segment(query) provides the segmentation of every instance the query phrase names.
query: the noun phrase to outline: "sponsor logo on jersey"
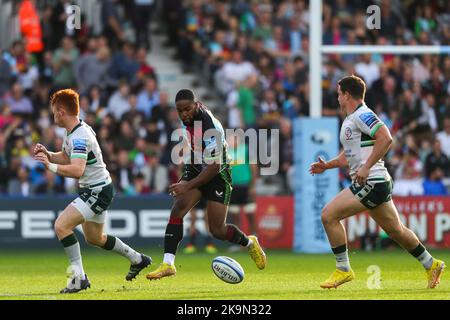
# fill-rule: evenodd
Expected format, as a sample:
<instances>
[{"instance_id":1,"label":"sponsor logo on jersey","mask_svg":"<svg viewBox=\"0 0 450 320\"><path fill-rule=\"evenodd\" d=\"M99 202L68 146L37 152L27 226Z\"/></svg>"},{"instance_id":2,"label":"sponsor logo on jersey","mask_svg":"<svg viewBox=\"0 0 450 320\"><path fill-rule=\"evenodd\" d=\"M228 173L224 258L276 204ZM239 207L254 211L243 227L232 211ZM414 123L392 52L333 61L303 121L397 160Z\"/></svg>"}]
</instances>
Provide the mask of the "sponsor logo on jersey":
<instances>
[{"instance_id":1,"label":"sponsor logo on jersey","mask_svg":"<svg viewBox=\"0 0 450 320\"><path fill-rule=\"evenodd\" d=\"M375 114L371 112L366 112L368 113L361 114L359 117L370 129L379 122L379 121Z\"/></svg>"},{"instance_id":2,"label":"sponsor logo on jersey","mask_svg":"<svg viewBox=\"0 0 450 320\"><path fill-rule=\"evenodd\" d=\"M87 150L87 140L85 139L73 139L73 150L76 151L86 152Z\"/></svg>"},{"instance_id":3,"label":"sponsor logo on jersey","mask_svg":"<svg viewBox=\"0 0 450 320\"><path fill-rule=\"evenodd\" d=\"M345 135L348 141L349 139L350 141L350 139L352 135L352 131L350 127L346 127L345 131Z\"/></svg>"}]
</instances>

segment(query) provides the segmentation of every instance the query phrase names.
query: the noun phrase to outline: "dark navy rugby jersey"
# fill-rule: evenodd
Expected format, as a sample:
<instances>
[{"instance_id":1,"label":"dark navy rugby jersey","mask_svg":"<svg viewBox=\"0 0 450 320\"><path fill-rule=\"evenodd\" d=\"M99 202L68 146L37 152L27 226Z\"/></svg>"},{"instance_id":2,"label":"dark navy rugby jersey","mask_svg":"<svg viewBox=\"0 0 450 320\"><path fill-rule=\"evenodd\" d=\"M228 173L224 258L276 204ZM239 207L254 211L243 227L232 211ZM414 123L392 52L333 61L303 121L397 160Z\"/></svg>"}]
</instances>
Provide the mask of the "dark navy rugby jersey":
<instances>
[{"instance_id":1,"label":"dark navy rugby jersey","mask_svg":"<svg viewBox=\"0 0 450 320\"><path fill-rule=\"evenodd\" d=\"M196 102L198 107L197 111L194 117L192 126L185 126L182 122L182 127L191 152L190 154L190 158L185 158L185 164L192 164L200 171L208 164L214 163L227 164L228 162L226 137L224 130L219 120L200 102Z\"/></svg>"}]
</instances>

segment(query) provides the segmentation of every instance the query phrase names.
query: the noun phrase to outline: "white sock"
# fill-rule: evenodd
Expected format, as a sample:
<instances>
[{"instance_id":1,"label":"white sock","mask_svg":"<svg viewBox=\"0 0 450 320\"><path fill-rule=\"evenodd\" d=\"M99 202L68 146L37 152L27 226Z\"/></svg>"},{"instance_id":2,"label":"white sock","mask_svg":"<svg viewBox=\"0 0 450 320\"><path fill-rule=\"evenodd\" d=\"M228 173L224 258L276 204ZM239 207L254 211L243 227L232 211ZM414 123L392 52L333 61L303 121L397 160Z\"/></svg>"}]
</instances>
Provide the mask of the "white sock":
<instances>
[{"instance_id":1,"label":"white sock","mask_svg":"<svg viewBox=\"0 0 450 320\"><path fill-rule=\"evenodd\" d=\"M348 250L345 251L345 252L337 254L335 254L336 260L336 268L342 271L348 272L351 269L348 256Z\"/></svg>"},{"instance_id":2,"label":"white sock","mask_svg":"<svg viewBox=\"0 0 450 320\"><path fill-rule=\"evenodd\" d=\"M127 245L120 240L119 238L115 237L116 241L115 242L114 248L112 250L125 257L129 259L129 260L133 265L135 264L139 264L142 260L141 254L137 252L132 248Z\"/></svg>"},{"instance_id":3,"label":"white sock","mask_svg":"<svg viewBox=\"0 0 450 320\"><path fill-rule=\"evenodd\" d=\"M70 246L64 248L65 251L67 256L68 256L73 274L83 280L85 279L85 274L82 262L82 260L79 242L76 242L76 243Z\"/></svg>"},{"instance_id":4,"label":"white sock","mask_svg":"<svg viewBox=\"0 0 450 320\"><path fill-rule=\"evenodd\" d=\"M246 247L249 248L253 243L253 239L252 241L249 237L249 241Z\"/></svg>"},{"instance_id":5,"label":"white sock","mask_svg":"<svg viewBox=\"0 0 450 320\"><path fill-rule=\"evenodd\" d=\"M175 255L174 254L166 253L165 252L163 262L168 264L170 265L174 265L175 257Z\"/></svg>"},{"instance_id":6,"label":"white sock","mask_svg":"<svg viewBox=\"0 0 450 320\"><path fill-rule=\"evenodd\" d=\"M418 259L420 263L421 262L425 269L427 269L427 270L431 268L433 262L433 258L430 253L426 250L421 254L421 255L417 257L417 261Z\"/></svg>"}]
</instances>

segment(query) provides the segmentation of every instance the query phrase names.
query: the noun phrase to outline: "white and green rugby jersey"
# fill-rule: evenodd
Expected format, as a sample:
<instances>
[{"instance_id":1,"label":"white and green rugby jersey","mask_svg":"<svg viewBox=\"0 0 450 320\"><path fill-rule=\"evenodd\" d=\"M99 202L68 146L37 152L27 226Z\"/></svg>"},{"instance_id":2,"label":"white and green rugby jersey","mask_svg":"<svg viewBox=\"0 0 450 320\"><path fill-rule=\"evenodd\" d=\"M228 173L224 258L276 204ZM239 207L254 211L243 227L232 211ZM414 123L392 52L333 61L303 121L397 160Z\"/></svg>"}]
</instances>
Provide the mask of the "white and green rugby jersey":
<instances>
[{"instance_id":1,"label":"white and green rugby jersey","mask_svg":"<svg viewBox=\"0 0 450 320\"><path fill-rule=\"evenodd\" d=\"M79 180L80 187L86 187L105 182L110 179L110 175L103 160L102 153L96 138L96 135L92 128L84 122L80 120L80 123L69 133L65 131L63 142L63 150L71 159L76 158L81 158L87 160L85 171Z\"/></svg>"},{"instance_id":2,"label":"white and green rugby jersey","mask_svg":"<svg viewBox=\"0 0 450 320\"><path fill-rule=\"evenodd\" d=\"M342 125L340 133L340 140L344 148L345 156L350 168L350 174L353 181L355 179L357 170L363 165L364 165L372 152L375 141L375 134L380 127L384 125L374 112L363 103L362 103L349 115L345 119ZM387 181L391 179L389 174L384 165L384 161L380 159L370 170L368 177L368 181L375 183Z\"/></svg>"}]
</instances>

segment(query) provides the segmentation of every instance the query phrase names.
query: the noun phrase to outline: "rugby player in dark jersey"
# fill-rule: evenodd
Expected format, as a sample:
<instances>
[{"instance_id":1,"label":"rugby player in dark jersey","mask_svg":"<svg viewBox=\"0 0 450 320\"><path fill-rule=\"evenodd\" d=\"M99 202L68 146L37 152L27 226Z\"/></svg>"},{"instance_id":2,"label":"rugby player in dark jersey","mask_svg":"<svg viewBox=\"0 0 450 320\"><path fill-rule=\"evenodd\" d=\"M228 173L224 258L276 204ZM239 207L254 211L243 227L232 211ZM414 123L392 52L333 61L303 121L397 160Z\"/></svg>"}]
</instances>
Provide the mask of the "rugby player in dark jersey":
<instances>
[{"instance_id":1,"label":"rugby player in dark jersey","mask_svg":"<svg viewBox=\"0 0 450 320\"><path fill-rule=\"evenodd\" d=\"M248 248L251 257L259 269L264 269L266 265L266 256L258 242L256 236L246 236L237 226L230 224L226 224L226 220L232 188L231 169L227 159L227 146L222 125L202 103L195 100L194 94L191 90L183 89L178 92L175 99L177 111L187 138L191 152L190 159L185 162L182 178L179 182L169 187L169 193L176 199L172 208L169 221L166 229L164 243L164 260L157 269L146 276L150 280L158 279L176 274L176 269L174 264L177 247L183 236L183 218L196 203L202 198L206 199L209 228L215 238L243 246Z\"/></svg>"}]
</instances>

